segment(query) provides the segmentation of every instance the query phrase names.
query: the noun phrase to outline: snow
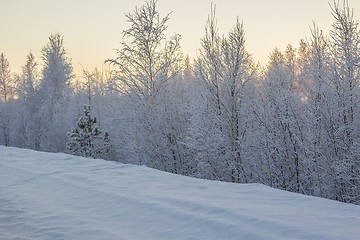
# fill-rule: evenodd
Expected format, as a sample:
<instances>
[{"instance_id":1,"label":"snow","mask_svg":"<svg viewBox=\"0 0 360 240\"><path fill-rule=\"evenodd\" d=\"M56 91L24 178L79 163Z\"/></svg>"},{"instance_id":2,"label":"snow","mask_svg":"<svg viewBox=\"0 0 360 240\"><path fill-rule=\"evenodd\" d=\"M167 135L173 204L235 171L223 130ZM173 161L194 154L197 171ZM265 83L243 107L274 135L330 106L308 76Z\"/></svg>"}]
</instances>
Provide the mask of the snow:
<instances>
[{"instance_id":1,"label":"snow","mask_svg":"<svg viewBox=\"0 0 360 240\"><path fill-rule=\"evenodd\" d=\"M0 239L97 239L115 240L130 239L152 239L156 240L167 239L249 239L253 240L260 239L360 239L360 206L349 204L277 190L260 184L236 184L196 179L162 172L142 166L128 165L96 159L89 159L63 154L45 153L22 149L0 146Z\"/></svg>"}]
</instances>

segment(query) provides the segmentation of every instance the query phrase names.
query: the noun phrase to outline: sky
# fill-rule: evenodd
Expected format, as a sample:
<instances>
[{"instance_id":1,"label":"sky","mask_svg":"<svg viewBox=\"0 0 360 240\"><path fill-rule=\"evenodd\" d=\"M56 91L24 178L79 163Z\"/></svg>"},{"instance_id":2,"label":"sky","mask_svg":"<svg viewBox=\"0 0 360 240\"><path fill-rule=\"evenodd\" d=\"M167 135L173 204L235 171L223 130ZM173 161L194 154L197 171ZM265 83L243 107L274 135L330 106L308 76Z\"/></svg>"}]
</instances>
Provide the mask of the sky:
<instances>
[{"instance_id":1,"label":"sky","mask_svg":"<svg viewBox=\"0 0 360 240\"><path fill-rule=\"evenodd\" d=\"M37 58L37 62L41 65L41 49L47 44L49 36L54 33L59 33L64 36L65 47L68 51L76 74L81 75L82 69L91 70L102 65L104 60L117 57L114 49L121 48L122 31L130 27L126 21L125 13L132 12L136 7L144 4L145 0L50 0L0 0L0 52L4 53L9 61L12 73L21 73L21 68L25 63L27 54L31 51ZM331 12L328 0L176 0L158 0L157 7L161 17L171 12L167 34L168 38L177 32L182 35L181 45L183 54L189 55L191 59L195 58L200 47L200 39L204 34L205 23L210 12L211 1L215 4L220 35L226 34L235 25L237 16L243 21L247 43L247 49L255 61L265 65L271 52L277 47L282 52L290 42L296 49L301 39L310 38L310 28L314 21L324 33L328 34L334 21ZM349 4L354 10L355 20L360 20L360 0L349 0Z\"/></svg>"}]
</instances>

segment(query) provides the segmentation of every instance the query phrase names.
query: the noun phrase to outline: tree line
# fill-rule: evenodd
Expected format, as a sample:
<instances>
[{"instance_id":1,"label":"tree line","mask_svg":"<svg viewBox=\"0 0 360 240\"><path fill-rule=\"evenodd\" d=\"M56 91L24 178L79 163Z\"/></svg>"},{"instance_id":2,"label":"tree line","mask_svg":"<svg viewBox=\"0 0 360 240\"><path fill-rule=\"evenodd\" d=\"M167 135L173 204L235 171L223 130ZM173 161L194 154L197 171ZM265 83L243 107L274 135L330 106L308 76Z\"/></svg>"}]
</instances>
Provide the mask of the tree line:
<instances>
[{"instance_id":1,"label":"tree line","mask_svg":"<svg viewBox=\"0 0 360 240\"><path fill-rule=\"evenodd\" d=\"M238 19L226 35L221 36L218 29L215 7L211 7L197 57L192 61L181 52L181 37L178 33L169 38L166 33L169 14L162 17L156 8L156 1L152 0L125 15L130 26L123 33L121 47L116 52L116 57L106 60L102 69L86 70L81 78L74 76L71 62L64 45L63 35L52 34L41 52L42 66L38 64L34 55L30 52L20 74L11 75L9 64L4 54L0 54L0 144L52 152L91 153L90 157L99 157L120 162L144 165L165 171L194 177L241 183L261 183L280 189L352 203L360 205L360 91L359 87L360 71L360 36L357 22L347 2L334 2L330 7L334 19L331 32L326 36L314 23L308 40L301 40L297 49L289 44L283 53L276 48L271 54L266 68L256 64L247 50L243 23ZM80 121L98 125L95 129L106 129L106 151L101 151L97 145L97 151L73 151L74 141L70 136L79 136ZM87 137L96 135L97 130L89 130ZM85 110L85 117L79 118Z\"/></svg>"}]
</instances>

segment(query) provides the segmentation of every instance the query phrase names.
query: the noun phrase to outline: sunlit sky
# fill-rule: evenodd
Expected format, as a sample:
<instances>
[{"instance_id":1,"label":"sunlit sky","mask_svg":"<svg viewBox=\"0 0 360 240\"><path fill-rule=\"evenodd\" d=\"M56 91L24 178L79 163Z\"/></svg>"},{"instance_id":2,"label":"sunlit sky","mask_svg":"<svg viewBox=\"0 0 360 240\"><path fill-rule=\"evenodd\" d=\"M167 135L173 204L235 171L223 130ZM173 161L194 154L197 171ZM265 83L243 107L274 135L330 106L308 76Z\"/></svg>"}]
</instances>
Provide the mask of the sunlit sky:
<instances>
[{"instance_id":1,"label":"sunlit sky","mask_svg":"<svg viewBox=\"0 0 360 240\"><path fill-rule=\"evenodd\" d=\"M91 70L102 65L103 61L116 56L114 49L119 48L122 37L122 31L129 27L124 14L133 11L136 7L144 4L145 0L42 0L0 0L0 52L3 52L9 61L12 73L19 73L26 60L26 56L31 50L37 58L37 62L41 65L41 49L47 44L49 35L57 32L64 36L65 46L71 59L76 74L80 74L83 68ZM334 21L330 9L328 0L176 0L158 0L157 5L161 17L172 11L168 26L167 35L171 36L175 32L182 35L181 45L183 53L189 55L191 59L195 57L200 47L200 39L204 33L204 28L210 9L211 2L215 3L220 34L226 34L235 23L237 15L243 21L247 43L247 49L253 56L254 60L264 65L268 60L268 56L275 47L283 51L288 43L297 48L301 38L309 38L313 19L324 33L328 34ZM349 0L349 5L354 9L355 19L360 20L360 0Z\"/></svg>"}]
</instances>

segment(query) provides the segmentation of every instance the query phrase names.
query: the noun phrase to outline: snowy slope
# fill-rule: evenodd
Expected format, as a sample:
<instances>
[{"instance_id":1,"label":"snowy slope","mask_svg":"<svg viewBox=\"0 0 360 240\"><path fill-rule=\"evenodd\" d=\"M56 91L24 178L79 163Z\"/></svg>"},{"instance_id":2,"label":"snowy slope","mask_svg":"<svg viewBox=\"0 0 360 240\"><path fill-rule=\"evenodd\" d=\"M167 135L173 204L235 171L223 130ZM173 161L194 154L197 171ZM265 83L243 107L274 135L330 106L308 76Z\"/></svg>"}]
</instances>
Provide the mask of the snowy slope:
<instances>
[{"instance_id":1,"label":"snowy slope","mask_svg":"<svg viewBox=\"0 0 360 240\"><path fill-rule=\"evenodd\" d=\"M196 179L170 174L139 166L127 165L100 160L87 159L63 154L53 154L0 146L0 239L97 239L115 240L128 239L155 240L168 239L252 239L360 239L360 207L348 204L276 190L259 184L234 184Z\"/></svg>"}]
</instances>

